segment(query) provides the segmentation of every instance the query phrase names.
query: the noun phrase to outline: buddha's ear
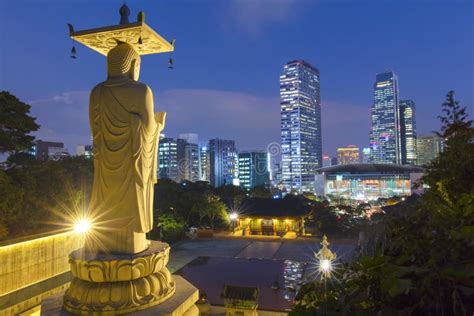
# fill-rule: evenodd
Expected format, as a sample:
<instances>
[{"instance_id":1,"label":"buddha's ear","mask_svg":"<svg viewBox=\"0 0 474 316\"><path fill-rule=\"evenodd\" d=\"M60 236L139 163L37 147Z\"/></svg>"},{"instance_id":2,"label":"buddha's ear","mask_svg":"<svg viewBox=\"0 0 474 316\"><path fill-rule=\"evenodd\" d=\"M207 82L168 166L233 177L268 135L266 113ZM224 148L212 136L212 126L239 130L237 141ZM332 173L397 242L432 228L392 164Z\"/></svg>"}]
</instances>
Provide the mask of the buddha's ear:
<instances>
[{"instance_id":1,"label":"buddha's ear","mask_svg":"<svg viewBox=\"0 0 474 316\"><path fill-rule=\"evenodd\" d=\"M132 80L137 81L138 79L136 73L136 69L138 65L137 60L138 59L133 59L131 63L131 65L129 73L129 78Z\"/></svg>"}]
</instances>

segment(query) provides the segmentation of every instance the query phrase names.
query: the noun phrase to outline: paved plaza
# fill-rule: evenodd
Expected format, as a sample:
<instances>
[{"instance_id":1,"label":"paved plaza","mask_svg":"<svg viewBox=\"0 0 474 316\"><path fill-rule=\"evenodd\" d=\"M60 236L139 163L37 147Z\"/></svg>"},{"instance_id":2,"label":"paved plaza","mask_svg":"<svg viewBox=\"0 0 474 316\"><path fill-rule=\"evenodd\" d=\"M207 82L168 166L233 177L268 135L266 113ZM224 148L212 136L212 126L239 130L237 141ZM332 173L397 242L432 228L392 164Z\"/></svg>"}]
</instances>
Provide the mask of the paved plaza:
<instances>
[{"instance_id":1,"label":"paved plaza","mask_svg":"<svg viewBox=\"0 0 474 316\"><path fill-rule=\"evenodd\" d=\"M170 261L168 265L169 270L173 273L181 268L199 256L234 258L249 258L268 259L291 260L304 262L308 262L314 259L314 253L320 249L319 241L315 240L310 240L306 241L300 240L262 240L230 238L228 239L202 239L181 241L170 246L171 250ZM355 243L350 241L336 242L331 243L331 250L337 253L338 257L341 261L348 261L355 255Z\"/></svg>"}]
</instances>

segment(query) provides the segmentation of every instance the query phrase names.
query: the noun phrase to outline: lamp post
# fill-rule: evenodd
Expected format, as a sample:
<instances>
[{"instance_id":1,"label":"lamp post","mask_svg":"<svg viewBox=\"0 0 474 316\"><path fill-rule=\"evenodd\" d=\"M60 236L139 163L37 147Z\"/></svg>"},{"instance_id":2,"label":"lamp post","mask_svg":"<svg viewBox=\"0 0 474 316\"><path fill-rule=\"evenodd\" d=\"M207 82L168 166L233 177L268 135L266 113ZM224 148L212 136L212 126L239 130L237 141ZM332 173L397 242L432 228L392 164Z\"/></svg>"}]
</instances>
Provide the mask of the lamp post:
<instances>
[{"instance_id":1,"label":"lamp post","mask_svg":"<svg viewBox=\"0 0 474 316\"><path fill-rule=\"evenodd\" d=\"M236 221L238 217L238 214L236 212L232 212L229 216L232 223L233 230L233 234L235 234L235 231Z\"/></svg>"},{"instance_id":2,"label":"lamp post","mask_svg":"<svg viewBox=\"0 0 474 316\"><path fill-rule=\"evenodd\" d=\"M324 283L324 293L325 299L327 304L327 279L331 277L331 275L333 268L332 262L337 258L337 255L330 250L328 246L330 245L325 234L321 243L322 247L315 256L318 261L319 259L319 265L318 269L321 274L321 277ZM327 312L327 305L325 307Z\"/></svg>"},{"instance_id":3,"label":"lamp post","mask_svg":"<svg viewBox=\"0 0 474 316\"><path fill-rule=\"evenodd\" d=\"M81 219L74 224L74 231L79 234L83 234L87 233L90 229L91 228L91 224L88 220L84 219Z\"/></svg>"}]
</instances>

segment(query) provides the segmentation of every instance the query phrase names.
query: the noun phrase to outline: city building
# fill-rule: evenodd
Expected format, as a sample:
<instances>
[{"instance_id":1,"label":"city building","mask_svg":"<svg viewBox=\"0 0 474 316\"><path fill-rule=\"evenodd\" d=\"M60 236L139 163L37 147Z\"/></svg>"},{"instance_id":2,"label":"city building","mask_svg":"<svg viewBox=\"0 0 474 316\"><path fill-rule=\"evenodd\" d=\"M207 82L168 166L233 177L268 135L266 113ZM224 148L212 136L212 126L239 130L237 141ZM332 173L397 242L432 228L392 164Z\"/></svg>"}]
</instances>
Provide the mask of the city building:
<instances>
[{"instance_id":1,"label":"city building","mask_svg":"<svg viewBox=\"0 0 474 316\"><path fill-rule=\"evenodd\" d=\"M52 142L48 141L36 140L33 145L31 153L39 160L44 160L53 159L57 158L61 156L68 155L67 149L64 147L64 143L58 142Z\"/></svg>"},{"instance_id":2,"label":"city building","mask_svg":"<svg viewBox=\"0 0 474 316\"><path fill-rule=\"evenodd\" d=\"M178 164L177 141L172 138L165 137L160 139L158 151L158 179L170 179L174 181L179 181Z\"/></svg>"},{"instance_id":3,"label":"city building","mask_svg":"<svg viewBox=\"0 0 474 316\"><path fill-rule=\"evenodd\" d=\"M179 134L178 139L181 139L186 141L187 143L192 144L198 144L198 134L194 133L181 133L183 134Z\"/></svg>"},{"instance_id":4,"label":"city building","mask_svg":"<svg viewBox=\"0 0 474 316\"><path fill-rule=\"evenodd\" d=\"M200 180L200 157L199 146L197 143L197 139L193 138L189 140L196 141L196 143L190 143L185 139L178 138L176 144L177 142L178 177L178 181L186 180L194 182Z\"/></svg>"},{"instance_id":5,"label":"city building","mask_svg":"<svg viewBox=\"0 0 474 316\"><path fill-rule=\"evenodd\" d=\"M251 189L257 186L269 186L270 182L269 164L268 153L265 151L243 151L238 154L238 174L240 186L246 189Z\"/></svg>"},{"instance_id":6,"label":"city building","mask_svg":"<svg viewBox=\"0 0 474 316\"><path fill-rule=\"evenodd\" d=\"M331 166L335 166L339 164L338 163L337 157L332 157L331 160Z\"/></svg>"},{"instance_id":7,"label":"city building","mask_svg":"<svg viewBox=\"0 0 474 316\"><path fill-rule=\"evenodd\" d=\"M432 160L438 157L441 152L443 151L444 147L444 140L440 137L436 135L424 135L426 136L421 136L416 139L417 157L417 165L421 166L425 166Z\"/></svg>"},{"instance_id":8,"label":"city building","mask_svg":"<svg viewBox=\"0 0 474 316\"><path fill-rule=\"evenodd\" d=\"M348 145L347 147L343 147L337 148L337 156L338 164L340 165L358 163L360 162L359 153L359 148L354 145Z\"/></svg>"},{"instance_id":9,"label":"city building","mask_svg":"<svg viewBox=\"0 0 474 316\"><path fill-rule=\"evenodd\" d=\"M205 181L210 182L210 161L209 156L208 145L206 144L199 147L200 155L200 181Z\"/></svg>"},{"instance_id":10,"label":"city building","mask_svg":"<svg viewBox=\"0 0 474 316\"><path fill-rule=\"evenodd\" d=\"M364 147L362 150L362 163L371 163L371 151L370 147Z\"/></svg>"},{"instance_id":11,"label":"city building","mask_svg":"<svg viewBox=\"0 0 474 316\"><path fill-rule=\"evenodd\" d=\"M420 193L419 189L413 186L423 175L424 169L420 167L414 166L391 164L350 164L346 165L340 165L333 167L318 169L316 176L316 181L315 191L318 196L322 196L330 198L341 198L362 201L368 201L397 196L408 196L414 193Z\"/></svg>"},{"instance_id":12,"label":"city building","mask_svg":"<svg viewBox=\"0 0 474 316\"><path fill-rule=\"evenodd\" d=\"M281 132L282 170L282 181L287 191L295 190L300 192L307 191L312 191L314 184L314 175L317 168L321 167L322 161L321 109L320 100L320 75L319 70L307 62L300 60L295 60L284 65L283 73L280 77Z\"/></svg>"},{"instance_id":13,"label":"city building","mask_svg":"<svg viewBox=\"0 0 474 316\"><path fill-rule=\"evenodd\" d=\"M93 156L93 150L92 145L81 145L81 144L76 146L76 155L79 156L84 156L87 158L92 158Z\"/></svg>"},{"instance_id":14,"label":"city building","mask_svg":"<svg viewBox=\"0 0 474 316\"><path fill-rule=\"evenodd\" d=\"M415 103L411 100L400 100L400 120L401 134L402 156L402 163L405 164L415 165L417 162L416 137L417 137L416 130Z\"/></svg>"},{"instance_id":15,"label":"city building","mask_svg":"<svg viewBox=\"0 0 474 316\"><path fill-rule=\"evenodd\" d=\"M376 75L376 81L374 85L374 102L371 111L371 117L372 127L370 135L371 159L372 163L393 164L402 164L402 154L400 128L399 91L398 82L398 78L394 72L387 72Z\"/></svg>"},{"instance_id":16,"label":"city building","mask_svg":"<svg viewBox=\"0 0 474 316\"><path fill-rule=\"evenodd\" d=\"M209 154L210 176L210 184L215 187L219 187L225 185L237 184L238 180L238 171L237 152L235 146L235 142L232 140L225 140L216 138L209 140Z\"/></svg>"},{"instance_id":17,"label":"city building","mask_svg":"<svg viewBox=\"0 0 474 316\"><path fill-rule=\"evenodd\" d=\"M282 172L281 163L277 162L276 161L273 165L272 169L271 178L271 183L273 187L277 187L281 189L282 183Z\"/></svg>"},{"instance_id":18,"label":"city building","mask_svg":"<svg viewBox=\"0 0 474 316\"><path fill-rule=\"evenodd\" d=\"M322 167L328 167L332 166L332 159L329 155L325 154L324 156L323 154L322 161Z\"/></svg>"}]
</instances>

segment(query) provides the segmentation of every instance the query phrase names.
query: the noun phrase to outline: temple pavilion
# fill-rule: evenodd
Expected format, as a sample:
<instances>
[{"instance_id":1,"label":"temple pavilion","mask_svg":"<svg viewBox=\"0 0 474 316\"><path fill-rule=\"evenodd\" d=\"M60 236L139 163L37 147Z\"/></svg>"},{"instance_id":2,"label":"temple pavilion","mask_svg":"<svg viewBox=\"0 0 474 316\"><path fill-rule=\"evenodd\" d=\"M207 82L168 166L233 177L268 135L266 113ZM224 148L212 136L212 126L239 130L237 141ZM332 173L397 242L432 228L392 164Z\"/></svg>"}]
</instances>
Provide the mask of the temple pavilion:
<instances>
[{"instance_id":1,"label":"temple pavilion","mask_svg":"<svg viewBox=\"0 0 474 316\"><path fill-rule=\"evenodd\" d=\"M305 219L310 215L311 211L310 201L306 199L290 196L281 199L263 198L251 198L244 200L241 206L237 221L237 228L242 230L243 235L268 235L283 236L289 232L293 232L297 235L304 235L304 225Z\"/></svg>"}]
</instances>

